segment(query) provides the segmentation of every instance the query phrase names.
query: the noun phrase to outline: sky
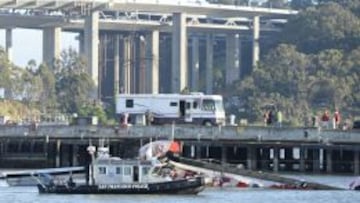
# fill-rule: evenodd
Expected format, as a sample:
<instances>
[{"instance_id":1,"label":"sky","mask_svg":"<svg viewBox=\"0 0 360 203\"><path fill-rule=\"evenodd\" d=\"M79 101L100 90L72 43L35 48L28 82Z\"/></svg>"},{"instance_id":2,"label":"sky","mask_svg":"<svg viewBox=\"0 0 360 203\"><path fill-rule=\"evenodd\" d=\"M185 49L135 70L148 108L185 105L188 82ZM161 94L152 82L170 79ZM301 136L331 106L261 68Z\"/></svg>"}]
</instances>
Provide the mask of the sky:
<instances>
[{"instance_id":1,"label":"sky","mask_svg":"<svg viewBox=\"0 0 360 203\"><path fill-rule=\"evenodd\" d=\"M20 29L16 28L18 29L13 29L12 40L13 38L13 48L12 53L13 63L21 67L25 67L30 59L34 59L38 66L42 61L42 30L24 29ZM67 49L70 47L78 51L78 43L75 38L78 34L72 33L62 32L61 39L61 50ZM0 46L5 47L5 29L0 29Z\"/></svg>"}]
</instances>

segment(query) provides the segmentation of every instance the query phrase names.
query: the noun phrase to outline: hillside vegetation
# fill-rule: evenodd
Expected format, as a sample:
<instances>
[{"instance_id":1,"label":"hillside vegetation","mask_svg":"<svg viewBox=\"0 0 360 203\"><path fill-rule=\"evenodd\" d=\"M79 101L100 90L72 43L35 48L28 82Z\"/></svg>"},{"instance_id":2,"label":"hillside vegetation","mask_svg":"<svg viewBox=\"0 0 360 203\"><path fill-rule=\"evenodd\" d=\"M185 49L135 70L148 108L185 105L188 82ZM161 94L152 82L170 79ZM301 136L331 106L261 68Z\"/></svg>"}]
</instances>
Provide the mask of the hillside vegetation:
<instances>
[{"instance_id":1,"label":"hillside vegetation","mask_svg":"<svg viewBox=\"0 0 360 203\"><path fill-rule=\"evenodd\" d=\"M22 103L17 101L8 101L2 100L4 101L0 101L0 115L8 117L10 121L17 122L17 123L23 121L24 118L28 118L30 122L33 119L38 118L40 114L40 112L38 109L34 108L30 108Z\"/></svg>"},{"instance_id":2,"label":"hillside vegetation","mask_svg":"<svg viewBox=\"0 0 360 203\"><path fill-rule=\"evenodd\" d=\"M321 115L326 108L333 112L338 107L343 117L351 118L360 114L360 1L346 0L328 0L303 8L298 15L294 16L290 19L282 32L271 46L267 47L268 51L261 56L261 60L251 73L235 83L230 87L224 87L218 92L227 92L230 96L239 98L242 111L237 110L241 107L234 105L229 107L227 111L252 121L261 121L265 108L271 108L280 109L284 112L286 120L292 125L302 125L314 114Z\"/></svg>"}]
</instances>

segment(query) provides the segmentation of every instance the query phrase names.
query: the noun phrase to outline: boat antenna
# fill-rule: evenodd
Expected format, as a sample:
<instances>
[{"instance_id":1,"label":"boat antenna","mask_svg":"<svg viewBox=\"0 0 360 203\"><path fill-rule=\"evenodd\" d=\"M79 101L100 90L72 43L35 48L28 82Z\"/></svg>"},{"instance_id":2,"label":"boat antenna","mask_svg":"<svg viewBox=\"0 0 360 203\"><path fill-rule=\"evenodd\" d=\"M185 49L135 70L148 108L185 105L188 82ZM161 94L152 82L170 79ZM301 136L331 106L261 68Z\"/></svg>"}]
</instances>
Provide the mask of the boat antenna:
<instances>
[{"instance_id":1,"label":"boat antenna","mask_svg":"<svg viewBox=\"0 0 360 203\"><path fill-rule=\"evenodd\" d=\"M91 161L89 169L90 181L90 185L94 185L95 183L94 172L94 168L95 154L96 150L95 146L91 145L90 144L87 148L87 150L91 157Z\"/></svg>"},{"instance_id":2,"label":"boat antenna","mask_svg":"<svg viewBox=\"0 0 360 203\"><path fill-rule=\"evenodd\" d=\"M173 121L172 124L171 137L171 141L174 141L175 133L175 121Z\"/></svg>"}]
</instances>

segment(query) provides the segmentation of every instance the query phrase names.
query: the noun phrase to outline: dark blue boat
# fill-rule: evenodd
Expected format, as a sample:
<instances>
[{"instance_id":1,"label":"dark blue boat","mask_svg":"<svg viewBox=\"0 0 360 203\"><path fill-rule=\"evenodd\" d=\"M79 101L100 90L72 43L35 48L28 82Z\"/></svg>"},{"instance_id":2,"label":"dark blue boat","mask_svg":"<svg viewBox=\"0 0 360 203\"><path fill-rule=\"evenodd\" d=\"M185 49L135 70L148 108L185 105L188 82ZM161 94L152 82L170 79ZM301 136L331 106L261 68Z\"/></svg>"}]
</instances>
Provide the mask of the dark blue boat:
<instances>
[{"instance_id":1,"label":"dark blue boat","mask_svg":"<svg viewBox=\"0 0 360 203\"><path fill-rule=\"evenodd\" d=\"M205 185L204 177L200 176L188 177L184 177L174 176L172 169L166 167L156 159L152 160L140 160L136 159L132 160L124 160L117 157L110 157L107 148L99 148L96 159L92 156L92 162L86 170L86 180L81 182L75 182L70 175L68 181L57 181L53 179L49 181L44 181L38 180L39 184L37 186L40 193L71 194L196 194L200 192L204 189ZM95 149L90 149L91 155L94 154Z\"/></svg>"},{"instance_id":2,"label":"dark blue boat","mask_svg":"<svg viewBox=\"0 0 360 203\"><path fill-rule=\"evenodd\" d=\"M196 194L200 192L204 189L204 177L196 177L190 178L177 180L173 180L164 182L150 183L138 183L116 184L87 185L73 185L71 186L67 184L50 185L43 185L39 184L38 187L40 193L45 193L68 194Z\"/></svg>"}]
</instances>

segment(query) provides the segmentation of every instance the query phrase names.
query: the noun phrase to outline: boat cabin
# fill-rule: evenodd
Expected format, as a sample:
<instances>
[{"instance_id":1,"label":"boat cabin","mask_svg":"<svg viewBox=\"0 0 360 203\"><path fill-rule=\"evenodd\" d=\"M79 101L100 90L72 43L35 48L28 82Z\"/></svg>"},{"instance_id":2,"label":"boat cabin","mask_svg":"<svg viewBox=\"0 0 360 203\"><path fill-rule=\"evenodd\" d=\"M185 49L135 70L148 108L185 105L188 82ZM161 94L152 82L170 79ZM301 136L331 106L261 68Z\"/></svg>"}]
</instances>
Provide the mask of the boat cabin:
<instances>
[{"instance_id":1,"label":"boat cabin","mask_svg":"<svg viewBox=\"0 0 360 203\"><path fill-rule=\"evenodd\" d=\"M108 157L110 158L100 159L96 160L94 164L94 179L97 184L107 184L130 183L145 183L150 182L150 173L153 166L151 161L129 160L123 160L119 158L115 157Z\"/></svg>"}]
</instances>

